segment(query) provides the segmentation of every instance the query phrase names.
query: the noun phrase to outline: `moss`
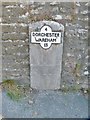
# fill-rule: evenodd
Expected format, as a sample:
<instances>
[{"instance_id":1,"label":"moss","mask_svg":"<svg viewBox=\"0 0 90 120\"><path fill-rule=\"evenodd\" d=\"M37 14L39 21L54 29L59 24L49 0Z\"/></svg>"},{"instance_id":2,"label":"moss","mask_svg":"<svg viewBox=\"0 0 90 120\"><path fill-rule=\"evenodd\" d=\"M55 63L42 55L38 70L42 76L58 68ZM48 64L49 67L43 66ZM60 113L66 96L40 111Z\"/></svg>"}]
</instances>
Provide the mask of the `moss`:
<instances>
[{"instance_id":1,"label":"moss","mask_svg":"<svg viewBox=\"0 0 90 120\"><path fill-rule=\"evenodd\" d=\"M75 21L77 16L75 15L77 14L72 14L71 17L71 21L74 22Z\"/></svg>"},{"instance_id":2,"label":"moss","mask_svg":"<svg viewBox=\"0 0 90 120\"><path fill-rule=\"evenodd\" d=\"M81 88L81 91L85 94L90 94L90 88Z\"/></svg>"},{"instance_id":3,"label":"moss","mask_svg":"<svg viewBox=\"0 0 90 120\"><path fill-rule=\"evenodd\" d=\"M6 79L8 80L3 80L0 84L7 84L5 83L11 84L15 84L15 81L12 79Z\"/></svg>"},{"instance_id":4,"label":"moss","mask_svg":"<svg viewBox=\"0 0 90 120\"><path fill-rule=\"evenodd\" d=\"M86 95L90 94L90 88L82 88L80 85L76 84L77 85L69 86L65 85L65 86L61 88L61 91L66 93L69 92L80 92L84 94L85 95Z\"/></svg>"},{"instance_id":5,"label":"moss","mask_svg":"<svg viewBox=\"0 0 90 120\"><path fill-rule=\"evenodd\" d=\"M74 85L72 86L66 86L62 88L61 89L62 92L76 92L80 91L81 87L78 85Z\"/></svg>"},{"instance_id":6,"label":"moss","mask_svg":"<svg viewBox=\"0 0 90 120\"><path fill-rule=\"evenodd\" d=\"M20 100L21 97L22 99L22 95L20 91L18 90L20 89L16 89L14 90L9 90L8 89L7 94L12 100L16 101Z\"/></svg>"},{"instance_id":7,"label":"moss","mask_svg":"<svg viewBox=\"0 0 90 120\"><path fill-rule=\"evenodd\" d=\"M81 64L77 63L75 66L74 71L73 69L73 73L75 76L76 77L80 78L80 74Z\"/></svg>"},{"instance_id":8,"label":"moss","mask_svg":"<svg viewBox=\"0 0 90 120\"><path fill-rule=\"evenodd\" d=\"M90 88L88 88L87 91L90 95Z\"/></svg>"},{"instance_id":9,"label":"moss","mask_svg":"<svg viewBox=\"0 0 90 120\"><path fill-rule=\"evenodd\" d=\"M77 19L76 8L76 4L77 3L73 2L72 9L71 18L71 22L73 22Z\"/></svg>"},{"instance_id":10,"label":"moss","mask_svg":"<svg viewBox=\"0 0 90 120\"><path fill-rule=\"evenodd\" d=\"M63 92L68 92L69 90L70 89L66 86L64 87L62 87L61 90Z\"/></svg>"}]
</instances>

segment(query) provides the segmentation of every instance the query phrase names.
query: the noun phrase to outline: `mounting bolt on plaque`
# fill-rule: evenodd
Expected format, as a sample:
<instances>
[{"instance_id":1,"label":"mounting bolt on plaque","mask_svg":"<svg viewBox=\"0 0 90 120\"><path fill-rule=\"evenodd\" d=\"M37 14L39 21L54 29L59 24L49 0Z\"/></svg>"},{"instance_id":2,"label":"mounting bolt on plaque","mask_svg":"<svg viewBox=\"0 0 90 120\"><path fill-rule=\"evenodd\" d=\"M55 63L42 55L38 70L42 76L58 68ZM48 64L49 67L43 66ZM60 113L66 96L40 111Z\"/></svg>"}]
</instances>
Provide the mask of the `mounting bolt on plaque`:
<instances>
[{"instance_id":1,"label":"mounting bolt on plaque","mask_svg":"<svg viewBox=\"0 0 90 120\"><path fill-rule=\"evenodd\" d=\"M45 89L43 90L51 89L55 90L56 89L60 89L61 74L62 68L62 63L63 45L64 27L63 25L58 23L59 22L49 21L38 21L40 22L36 22L29 25L29 33L30 39L29 37L30 45L30 79L31 87L37 89Z\"/></svg>"}]
</instances>

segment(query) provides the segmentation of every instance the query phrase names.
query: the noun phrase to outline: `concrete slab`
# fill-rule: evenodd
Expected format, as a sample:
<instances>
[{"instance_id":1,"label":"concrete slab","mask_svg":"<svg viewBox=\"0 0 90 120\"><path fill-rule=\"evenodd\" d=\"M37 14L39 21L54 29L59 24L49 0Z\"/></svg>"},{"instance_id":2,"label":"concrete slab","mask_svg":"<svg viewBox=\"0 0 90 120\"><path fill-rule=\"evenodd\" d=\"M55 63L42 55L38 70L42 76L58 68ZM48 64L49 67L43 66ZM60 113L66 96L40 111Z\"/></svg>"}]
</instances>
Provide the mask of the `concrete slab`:
<instances>
[{"instance_id":1,"label":"concrete slab","mask_svg":"<svg viewBox=\"0 0 90 120\"><path fill-rule=\"evenodd\" d=\"M36 92L38 91L34 91L27 96L27 97L22 99L21 101L17 102L13 101L8 97L7 97L5 93L3 93L2 102L3 100L2 107L3 107L2 110L3 116L6 118L88 118L88 100L80 93L68 93L66 94L59 91L42 91Z\"/></svg>"}]
</instances>

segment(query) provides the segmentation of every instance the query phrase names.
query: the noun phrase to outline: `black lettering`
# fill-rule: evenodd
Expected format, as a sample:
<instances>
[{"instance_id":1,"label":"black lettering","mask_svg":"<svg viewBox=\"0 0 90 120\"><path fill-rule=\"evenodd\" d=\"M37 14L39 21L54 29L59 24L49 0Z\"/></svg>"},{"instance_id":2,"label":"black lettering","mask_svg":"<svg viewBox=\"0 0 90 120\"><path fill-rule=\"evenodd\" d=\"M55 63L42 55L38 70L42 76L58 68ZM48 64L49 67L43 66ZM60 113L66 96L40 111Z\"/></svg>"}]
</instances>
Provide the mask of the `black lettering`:
<instances>
[{"instance_id":1,"label":"black lettering","mask_svg":"<svg viewBox=\"0 0 90 120\"><path fill-rule=\"evenodd\" d=\"M48 43L44 43L44 47L48 47Z\"/></svg>"},{"instance_id":2,"label":"black lettering","mask_svg":"<svg viewBox=\"0 0 90 120\"><path fill-rule=\"evenodd\" d=\"M52 39L52 42L56 42L56 39Z\"/></svg>"}]
</instances>

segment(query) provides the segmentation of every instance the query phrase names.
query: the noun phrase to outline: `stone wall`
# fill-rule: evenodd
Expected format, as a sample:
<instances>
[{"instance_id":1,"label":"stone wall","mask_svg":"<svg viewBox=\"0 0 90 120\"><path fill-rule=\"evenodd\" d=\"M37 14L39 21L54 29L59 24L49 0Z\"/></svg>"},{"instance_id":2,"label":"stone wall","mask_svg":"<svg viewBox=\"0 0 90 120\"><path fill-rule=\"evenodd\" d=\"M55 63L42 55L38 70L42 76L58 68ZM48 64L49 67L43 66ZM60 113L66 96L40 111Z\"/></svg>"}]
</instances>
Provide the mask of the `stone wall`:
<instances>
[{"instance_id":1,"label":"stone wall","mask_svg":"<svg viewBox=\"0 0 90 120\"><path fill-rule=\"evenodd\" d=\"M0 23L2 19L2 24L1 22L2 28L2 63L3 71L2 69L3 76L3 80L10 79L18 80L19 81L23 84L27 84L30 82L29 77L30 76L29 71L30 73L29 64L29 23L31 23L42 20L51 20L56 21L63 24L65 27L64 44L63 63L62 76L61 85L62 87L74 85L78 85L85 88L87 87L88 81L87 77L88 75L88 24L88 4L87 2L79 3L56 3L58 2L48 3L43 2L41 3L30 3L26 4L13 2L3 2L2 5L2 17L0 21Z\"/></svg>"}]
</instances>

